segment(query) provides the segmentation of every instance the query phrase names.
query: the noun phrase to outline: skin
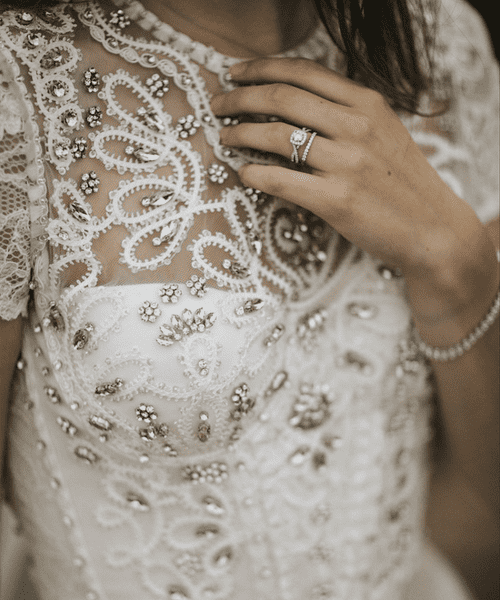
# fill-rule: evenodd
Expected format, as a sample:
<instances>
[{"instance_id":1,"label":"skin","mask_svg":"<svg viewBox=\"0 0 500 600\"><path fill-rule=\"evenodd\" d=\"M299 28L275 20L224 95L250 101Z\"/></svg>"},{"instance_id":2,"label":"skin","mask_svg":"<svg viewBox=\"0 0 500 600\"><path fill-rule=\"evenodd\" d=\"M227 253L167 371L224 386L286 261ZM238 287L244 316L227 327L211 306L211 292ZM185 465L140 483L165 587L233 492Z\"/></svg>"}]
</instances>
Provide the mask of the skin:
<instances>
[{"instance_id":1,"label":"skin","mask_svg":"<svg viewBox=\"0 0 500 600\"><path fill-rule=\"evenodd\" d=\"M256 113L280 116L285 123L247 123L220 130L223 145L268 151L291 158L290 133L298 127L308 127L318 132L309 152L307 171L249 164L238 172L244 184L291 201L317 214L353 243L404 272L412 315L422 338L433 346L450 346L466 336L486 314L498 289L499 275L495 251L498 246L498 221L483 226L470 206L451 191L438 176L389 105L380 95L306 59L255 59L231 70L234 81L246 86L212 99L212 111L221 116ZM433 362L446 441L432 474L427 524L434 542L450 557L480 598L492 598L491 589L480 589L485 565L498 545L499 416L499 319L465 356L447 363ZM179 31L226 54L247 59L278 53L299 44L317 24L309 0L254 0L243 3L227 0L170 0L169 5L154 0L143 0L143 5ZM10 322L0 321L0 462L5 441L5 421L11 377L20 348L21 319Z\"/></svg>"}]
</instances>

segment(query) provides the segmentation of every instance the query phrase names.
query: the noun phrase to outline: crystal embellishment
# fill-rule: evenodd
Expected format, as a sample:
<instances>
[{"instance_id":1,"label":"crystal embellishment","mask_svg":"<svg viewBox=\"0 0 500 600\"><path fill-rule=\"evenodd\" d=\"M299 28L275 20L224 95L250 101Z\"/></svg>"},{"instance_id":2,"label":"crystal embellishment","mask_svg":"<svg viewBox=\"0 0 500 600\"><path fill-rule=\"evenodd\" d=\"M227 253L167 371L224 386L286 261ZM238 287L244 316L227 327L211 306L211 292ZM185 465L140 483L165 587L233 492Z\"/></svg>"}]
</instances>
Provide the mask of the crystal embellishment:
<instances>
[{"instance_id":1,"label":"crystal embellishment","mask_svg":"<svg viewBox=\"0 0 500 600\"><path fill-rule=\"evenodd\" d=\"M202 500L203 505L205 506L205 510L210 514L214 516L220 516L224 515L226 511L220 502L214 498L210 496L205 496Z\"/></svg>"},{"instance_id":2,"label":"crystal embellishment","mask_svg":"<svg viewBox=\"0 0 500 600\"><path fill-rule=\"evenodd\" d=\"M153 150L148 150L143 147L134 148L133 146L127 146L125 149L125 153L128 155L132 155L139 161L143 163L153 162L159 158L160 154Z\"/></svg>"},{"instance_id":3,"label":"crystal embellishment","mask_svg":"<svg viewBox=\"0 0 500 600\"><path fill-rule=\"evenodd\" d=\"M158 114L152 109L149 110L144 107L139 107L137 111L137 115L142 118L147 127L161 133L165 133L165 126L162 121Z\"/></svg>"},{"instance_id":4,"label":"crystal embellishment","mask_svg":"<svg viewBox=\"0 0 500 600\"><path fill-rule=\"evenodd\" d=\"M64 320L62 314L57 306L54 301L50 303L49 311L42 321L42 325L45 327L52 327L56 331L64 331L65 327Z\"/></svg>"},{"instance_id":5,"label":"crystal embellishment","mask_svg":"<svg viewBox=\"0 0 500 600\"><path fill-rule=\"evenodd\" d=\"M378 311L378 307L367 304L362 304L354 302L347 305L347 309L350 314L361 319L371 319L375 317Z\"/></svg>"},{"instance_id":6,"label":"crystal embellishment","mask_svg":"<svg viewBox=\"0 0 500 600\"><path fill-rule=\"evenodd\" d=\"M182 290L180 289L178 284L174 283L170 284L164 284L160 290L160 294L163 303L177 303L179 299L182 294Z\"/></svg>"},{"instance_id":7,"label":"crystal embellishment","mask_svg":"<svg viewBox=\"0 0 500 600\"><path fill-rule=\"evenodd\" d=\"M265 303L262 299L256 298L247 300L242 306L235 308L235 314L238 316L243 316L260 310L264 307Z\"/></svg>"},{"instance_id":8,"label":"crystal embellishment","mask_svg":"<svg viewBox=\"0 0 500 600\"><path fill-rule=\"evenodd\" d=\"M286 327L282 324L277 324L273 329L270 335L265 338L263 343L267 347L269 347L277 342L283 335Z\"/></svg>"},{"instance_id":9,"label":"crystal embellishment","mask_svg":"<svg viewBox=\"0 0 500 600\"><path fill-rule=\"evenodd\" d=\"M176 232L177 230L177 226L175 222L172 222L161 229L159 237L153 238L152 242L153 246L159 247L163 243L169 241Z\"/></svg>"},{"instance_id":10,"label":"crystal embellishment","mask_svg":"<svg viewBox=\"0 0 500 600\"><path fill-rule=\"evenodd\" d=\"M89 424L99 430L104 431L111 431L112 427L111 423L106 419L97 415L91 415L88 420Z\"/></svg>"},{"instance_id":11,"label":"crystal embellishment","mask_svg":"<svg viewBox=\"0 0 500 600\"><path fill-rule=\"evenodd\" d=\"M100 85L100 75L94 67L89 67L84 73L83 83L88 93L94 93L98 92Z\"/></svg>"},{"instance_id":12,"label":"crystal embellishment","mask_svg":"<svg viewBox=\"0 0 500 600\"><path fill-rule=\"evenodd\" d=\"M62 115L62 120L64 124L65 125L70 128L73 129L78 125L78 116L76 112L72 110L68 111Z\"/></svg>"},{"instance_id":13,"label":"crystal embellishment","mask_svg":"<svg viewBox=\"0 0 500 600\"><path fill-rule=\"evenodd\" d=\"M234 275L239 278L245 278L249 276L251 272L248 268L235 261L232 261L228 259L224 259L222 263L223 267L228 270Z\"/></svg>"},{"instance_id":14,"label":"crystal embellishment","mask_svg":"<svg viewBox=\"0 0 500 600\"><path fill-rule=\"evenodd\" d=\"M68 207L68 213L76 220L81 223L86 224L90 223L91 217L83 205L76 201L71 203ZM90 173L89 178L88 185L90 186L90 184L94 185L94 178L90 179ZM93 193L91 192L86 192L86 189L91 189L90 187L85 189L85 193Z\"/></svg>"},{"instance_id":15,"label":"crystal embellishment","mask_svg":"<svg viewBox=\"0 0 500 600\"><path fill-rule=\"evenodd\" d=\"M176 126L176 130L181 138L185 139L196 134L197 130L200 128L201 124L192 114L186 116L179 119Z\"/></svg>"},{"instance_id":16,"label":"crystal embellishment","mask_svg":"<svg viewBox=\"0 0 500 600\"><path fill-rule=\"evenodd\" d=\"M158 304L155 302L146 301L139 307L138 312L142 320L146 322L155 322L157 318L161 315L161 311Z\"/></svg>"},{"instance_id":17,"label":"crystal embellishment","mask_svg":"<svg viewBox=\"0 0 500 600\"><path fill-rule=\"evenodd\" d=\"M118 28L122 30L131 24L131 20L125 13L121 8L117 10L110 13L110 17L109 24L114 25Z\"/></svg>"},{"instance_id":18,"label":"crystal embellishment","mask_svg":"<svg viewBox=\"0 0 500 600\"><path fill-rule=\"evenodd\" d=\"M103 115L101 109L97 106L93 106L88 109L86 116L86 121L90 128L94 128L100 126L102 123L102 119Z\"/></svg>"},{"instance_id":19,"label":"crystal embellishment","mask_svg":"<svg viewBox=\"0 0 500 600\"><path fill-rule=\"evenodd\" d=\"M90 337L90 333L94 330L94 326L90 323L88 323L82 328L78 329L75 333L73 337L72 343L74 350L80 350L84 348L87 344Z\"/></svg>"},{"instance_id":20,"label":"crystal embellishment","mask_svg":"<svg viewBox=\"0 0 500 600\"><path fill-rule=\"evenodd\" d=\"M224 463L215 461L207 465L203 466L199 464L193 465L188 465L183 468L182 473L183 477L195 484L202 483L210 483L221 484L228 476L228 472L227 465Z\"/></svg>"},{"instance_id":21,"label":"crystal embellishment","mask_svg":"<svg viewBox=\"0 0 500 600\"><path fill-rule=\"evenodd\" d=\"M96 453L95 453L89 448L85 446L79 446L75 448L74 452L77 457L83 460L89 464L93 464L97 462L99 458Z\"/></svg>"},{"instance_id":22,"label":"crystal embellishment","mask_svg":"<svg viewBox=\"0 0 500 600\"><path fill-rule=\"evenodd\" d=\"M306 430L316 428L323 424L330 416L330 407L332 400L329 394L329 390L328 386L315 385L304 383L300 387L300 392L298 397L294 403L289 421L289 424L294 427Z\"/></svg>"},{"instance_id":23,"label":"crystal embellishment","mask_svg":"<svg viewBox=\"0 0 500 600\"><path fill-rule=\"evenodd\" d=\"M206 279L195 274L186 282L186 283L191 295L201 298L206 294Z\"/></svg>"},{"instance_id":24,"label":"crystal embellishment","mask_svg":"<svg viewBox=\"0 0 500 600\"><path fill-rule=\"evenodd\" d=\"M206 314L204 309L201 308L192 313L188 308L183 311L181 316L177 315L172 315L170 325L165 324L160 327L161 335L157 338L157 342L163 346L169 346L176 342L181 340L185 337L197 332L203 332L214 325L216 317L213 313Z\"/></svg>"},{"instance_id":25,"label":"crystal embellishment","mask_svg":"<svg viewBox=\"0 0 500 600\"><path fill-rule=\"evenodd\" d=\"M161 77L158 73L154 73L150 78L146 79L146 86L151 94L156 97L159 98L163 97L169 90L169 80Z\"/></svg>"},{"instance_id":26,"label":"crystal embellishment","mask_svg":"<svg viewBox=\"0 0 500 600\"><path fill-rule=\"evenodd\" d=\"M210 181L216 183L223 184L228 177L228 172L224 166L216 163L212 163L207 170Z\"/></svg>"},{"instance_id":27,"label":"crystal embellishment","mask_svg":"<svg viewBox=\"0 0 500 600\"><path fill-rule=\"evenodd\" d=\"M142 403L136 409L136 415L139 420L144 422L148 424L152 423L152 421L157 419L158 416L153 406Z\"/></svg>"},{"instance_id":28,"label":"crystal embellishment","mask_svg":"<svg viewBox=\"0 0 500 600\"><path fill-rule=\"evenodd\" d=\"M269 196L261 191L255 188L247 187L245 190L245 194L254 204L258 205L262 204L268 200Z\"/></svg>"},{"instance_id":29,"label":"crystal embellishment","mask_svg":"<svg viewBox=\"0 0 500 600\"><path fill-rule=\"evenodd\" d=\"M63 56L61 52L56 49L52 49L44 55L40 61L40 66L44 69L51 69L62 65L63 61Z\"/></svg>"},{"instance_id":30,"label":"crystal embellishment","mask_svg":"<svg viewBox=\"0 0 500 600\"><path fill-rule=\"evenodd\" d=\"M81 178L80 187L81 190L84 194L89 195L97 192L100 181L95 171L91 171L83 174Z\"/></svg>"},{"instance_id":31,"label":"crystal embellishment","mask_svg":"<svg viewBox=\"0 0 500 600\"><path fill-rule=\"evenodd\" d=\"M107 396L112 395L117 393L119 389L123 386L124 382L121 378L116 378L114 382L101 384L97 385L95 389L95 394L102 396Z\"/></svg>"},{"instance_id":32,"label":"crystal embellishment","mask_svg":"<svg viewBox=\"0 0 500 600\"><path fill-rule=\"evenodd\" d=\"M249 386L245 383L243 383L235 389L232 394L231 399L235 408L231 413L231 420L240 421L242 417L250 412L255 405L255 400L249 397Z\"/></svg>"},{"instance_id":33,"label":"crystal embellishment","mask_svg":"<svg viewBox=\"0 0 500 600\"><path fill-rule=\"evenodd\" d=\"M142 512L146 512L150 510L150 506L146 499L141 495L134 492L128 492L126 496L126 500L130 507L138 511Z\"/></svg>"},{"instance_id":34,"label":"crystal embellishment","mask_svg":"<svg viewBox=\"0 0 500 600\"><path fill-rule=\"evenodd\" d=\"M88 143L86 139L82 137L78 137L74 139L70 149L72 154L75 159L80 159L85 157L87 152Z\"/></svg>"},{"instance_id":35,"label":"crystal embellishment","mask_svg":"<svg viewBox=\"0 0 500 600\"><path fill-rule=\"evenodd\" d=\"M55 389L51 387L45 387L44 390L46 394L49 399L53 404L57 404L61 403L61 399L59 395Z\"/></svg>"},{"instance_id":36,"label":"crystal embellishment","mask_svg":"<svg viewBox=\"0 0 500 600\"><path fill-rule=\"evenodd\" d=\"M77 430L76 426L67 419L60 416L57 417L57 422L63 431L65 433L71 436L75 436L76 435L78 430Z\"/></svg>"},{"instance_id":37,"label":"crystal embellishment","mask_svg":"<svg viewBox=\"0 0 500 600\"><path fill-rule=\"evenodd\" d=\"M147 207L155 207L162 206L171 201L174 197L174 192L170 190L169 191L161 192L154 194L150 196L143 197L141 201L142 206Z\"/></svg>"},{"instance_id":38,"label":"crystal embellishment","mask_svg":"<svg viewBox=\"0 0 500 600\"><path fill-rule=\"evenodd\" d=\"M206 442L209 438L211 433L211 427L209 421L209 416L207 412L203 411L199 413L200 422L198 426L197 435L198 439L202 442Z\"/></svg>"}]
</instances>

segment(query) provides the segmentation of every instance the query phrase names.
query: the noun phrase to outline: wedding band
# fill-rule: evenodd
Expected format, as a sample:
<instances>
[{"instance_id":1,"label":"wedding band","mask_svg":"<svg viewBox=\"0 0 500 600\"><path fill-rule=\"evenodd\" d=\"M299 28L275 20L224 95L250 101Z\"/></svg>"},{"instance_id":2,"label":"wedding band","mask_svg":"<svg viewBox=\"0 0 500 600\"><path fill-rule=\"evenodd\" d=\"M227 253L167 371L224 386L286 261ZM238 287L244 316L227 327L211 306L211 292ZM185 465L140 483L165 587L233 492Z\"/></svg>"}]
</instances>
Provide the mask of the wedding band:
<instances>
[{"instance_id":1,"label":"wedding band","mask_svg":"<svg viewBox=\"0 0 500 600\"><path fill-rule=\"evenodd\" d=\"M313 141L318 132L314 131L311 134L309 141L307 145L301 158L302 165L303 164L305 164L308 153L311 147Z\"/></svg>"},{"instance_id":2,"label":"wedding band","mask_svg":"<svg viewBox=\"0 0 500 600\"><path fill-rule=\"evenodd\" d=\"M311 131L305 127L301 129L297 129L293 131L290 137L290 141L293 147L293 152L291 158L291 162L295 163L299 163L298 149L304 144L307 139L307 133Z\"/></svg>"}]
</instances>

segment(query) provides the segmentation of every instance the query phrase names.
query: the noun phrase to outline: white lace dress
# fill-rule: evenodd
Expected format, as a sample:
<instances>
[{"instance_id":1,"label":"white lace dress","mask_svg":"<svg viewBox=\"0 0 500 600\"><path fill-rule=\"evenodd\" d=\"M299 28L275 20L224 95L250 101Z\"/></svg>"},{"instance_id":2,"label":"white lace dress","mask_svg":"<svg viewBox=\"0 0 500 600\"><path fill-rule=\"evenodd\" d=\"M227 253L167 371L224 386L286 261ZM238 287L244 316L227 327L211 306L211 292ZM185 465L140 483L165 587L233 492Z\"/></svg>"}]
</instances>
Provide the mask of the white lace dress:
<instances>
[{"instance_id":1,"label":"white lace dress","mask_svg":"<svg viewBox=\"0 0 500 600\"><path fill-rule=\"evenodd\" d=\"M7 479L9 498L30 545L33 577L42 600L393 600L429 597L420 575L425 567L424 516L426 497L430 367L408 348L411 319L403 279L300 208L241 186L235 170L247 161L273 162L277 158L222 147L217 136L221 125L208 108L211 94L232 88L224 76L233 60L158 24L131 1L120 15L114 5L82 4L42 14L6 12L0 26L0 315L5 319L25 316L22 358L16 375L8 431ZM485 29L477 14L462 1L444 0L440 50L441 75L454 89L450 113L427 124L418 118L403 118L445 181L487 221L498 213L498 70ZM287 55L310 58L345 73L344 58L320 27L308 41Z\"/></svg>"}]
</instances>

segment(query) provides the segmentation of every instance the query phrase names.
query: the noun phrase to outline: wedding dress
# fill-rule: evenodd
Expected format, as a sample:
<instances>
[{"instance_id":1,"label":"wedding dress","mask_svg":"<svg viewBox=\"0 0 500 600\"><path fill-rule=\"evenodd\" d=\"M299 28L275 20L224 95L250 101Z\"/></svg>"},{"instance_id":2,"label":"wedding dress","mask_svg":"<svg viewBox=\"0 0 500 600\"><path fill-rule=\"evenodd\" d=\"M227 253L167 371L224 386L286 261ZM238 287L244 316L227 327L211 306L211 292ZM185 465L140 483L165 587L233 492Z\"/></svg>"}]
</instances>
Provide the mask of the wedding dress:
<instances>
[{"instance_id":1,"label":"wedding dress","mask_svg":"<svg viewBox=\"0 0 500 600\"><path fill-rule=\"evenodd\" d=\"M228 67L239 60L225 56L175 31L133 1L121 5L77 4L43 12L4 12L0 29L1 258L0 313L3 319L27 318L10 411L6 479L8 498L28 541L32 558L32 576L42 600L402 600L419 589L428 553L424 534L430 401L433 391L430 365L410 346L411 320L402 276L347 241L312 214L284 201L241 186L235 170L244 162L280 163L277 157L222 147L217 136L222 123L209 111L210 96L235 87L226 77ZM498 213L498 69L483 22L464 1L444 0L440 15L439 76L453 91L450 112L432 120L401 116L446 183L473 206L484 223ZM307 42L284 54L311 59L345 73L344 58L320 25Z\"/></svg>"}]
</instances>

